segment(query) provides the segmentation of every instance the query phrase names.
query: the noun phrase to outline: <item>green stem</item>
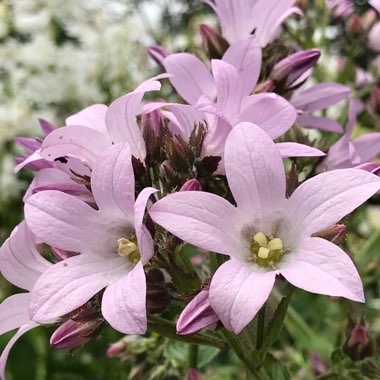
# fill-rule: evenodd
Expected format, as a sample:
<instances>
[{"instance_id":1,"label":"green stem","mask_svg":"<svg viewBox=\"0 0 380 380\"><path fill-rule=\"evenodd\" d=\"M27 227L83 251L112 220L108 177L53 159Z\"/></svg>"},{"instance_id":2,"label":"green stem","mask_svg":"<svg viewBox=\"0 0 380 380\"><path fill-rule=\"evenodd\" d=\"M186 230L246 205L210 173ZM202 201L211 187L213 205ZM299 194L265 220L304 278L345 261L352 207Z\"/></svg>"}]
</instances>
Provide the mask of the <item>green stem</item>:
<instances>
[{"instance_id":1,"label":"green stem","mask_svg":"<svg viewBox=\"0 0 380 380\"><path fill-rule=\"evenodd\" d=\"M189 368L197 369L198 357L198 345L191 344L189 348Z\"/></svg>"},{"instance_id":2,"label":"green stem","mask_svg":"<svg viewBox=\"0 0 380 380\"><path fill-rule=\"evenodd\" d=\"M250 354L249 350L242 343L238 336L226 329L222 330L222 334L229 344L231 348L241 361L245 364L251 375L250 379L255 380L267 380L268 378L264 368L260 368L262 363L255 363L256 358L254 354Z\"/></svg>"},{"instance_id":3,"label":"green stem","mask_svg":"<svg viewBox=\"0 0 380 380\"><path fill-rule=\"evenodd\" d=\"M256 345L257 350L261 349L262 346L264 341L264 337L265 319L265 311L266 305L264 304L260 310L258 314L257 328L257 332Z\"/></svg>"},{"instance_id":4,"label":"green stem","mask_svg":"<svg viewBox=\"0 0 380 380\"><path fill-rule=\"evenodd\" d=\"M195 334L187 336L183 336L177 335L176 331L175 324L167 320L162 318L155 315L148 315L148 327L150 330L155 332L170 339L171 339L198 345L203 345L215 347L221 349L225 349L228 347L225 342L213 333L202 332Z\"/></svg>"}]
</instances>

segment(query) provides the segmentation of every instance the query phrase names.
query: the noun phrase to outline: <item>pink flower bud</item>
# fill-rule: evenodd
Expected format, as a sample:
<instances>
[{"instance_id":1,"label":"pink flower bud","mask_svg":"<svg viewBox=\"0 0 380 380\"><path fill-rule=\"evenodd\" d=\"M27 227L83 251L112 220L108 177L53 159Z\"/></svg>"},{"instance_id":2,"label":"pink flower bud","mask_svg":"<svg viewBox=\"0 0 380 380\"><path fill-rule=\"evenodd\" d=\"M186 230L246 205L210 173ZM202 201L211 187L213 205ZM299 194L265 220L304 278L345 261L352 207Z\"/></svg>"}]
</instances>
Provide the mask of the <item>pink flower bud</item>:
<instances>
[{"instance_id":1,"label":"pink flower bud","mask_svg":"<svg viewBox=\"0 0 380 380\"><path fill-rule=\"evenodd\" d=\"M71 319L63 323L52 335L50 340L50 344L55 348L60 349L72 349L83 345L95 339L100 331L101 327L104 322L103 319L98 318L83 322L78 322Z\"/></svg>"},{"instance_id":2,"label":"pink flower bud","mask_svg":"<svg viewBox=\"0 0 380 380\"><path fill-rule=\"evenodd\" d=\"M322 358L321 356L314 352L313 351L310 355L311 365L314 375L320 375L326 372L328 368L325 362Z\"/></svg>"},{"instance_id":3,"label":"pink flower bud","mask_svg":"<svg viewBox=\"0 0 380 380\"><path fill-rule=\"evenodd\" d=\"M257 84L254 90L254 94L268 92L272 92L274 85L272 80L269 79L265 81Z\"/></svg>"},{"instance_id":4,"label":"pink flower bud","mask_svg":"<svg viewBox=\"0 0 380 380\"><path fill-rule=\"evenodd\" d=\"M158 45L154 45L147 48L149 54L156 62L161 68L165 69L163 64L164 60L170 53L167 49Z\"/></svg>"},{"instance_id":5,"label":"pink flower bud","mask_svg":"<svg viewBox=\"0 0 380 380\"><path fill-rule=\"evenodd\" d=\"M181 335L185 335L194 333L202 329L211 325L219 320L212 308L211 308L208 296L209 294L208 290L203 290L199 292L185 308L180 315L177 322L177 334Z\"/></svg>"},{"instance_id":6,"label":"pink flower bud","mask_svg":"<svg viewBox=\"0 0 380 380\"><path fill-rule=\"evenodd\" d=\"M372 342L369 337L368 332L365 326L363 321L356 325L350 330L347 331L347 339L343 347L343 351L353 360L361 360L373 354L374 346ZM348 324L352 326L352 321Z\"/></svg>"},{"instance_id":7,"label":"pink flower bud","mask_svg":"<svg viewBox=\"0 0 380 380\"><path fill-rule=\"evenodd\" d=\"M346 226L342 224L337 224L318 232L315 234L313 236L322 238L331 242L337 245L339 245L345 237L347 232Z\"/></svg>"},{"instance_id":8,"label":"pink flower bud","mask_svg":"<svg viewBox=\"0 0 380 380\"><path fill-rule=\"evenodd\" d=\"M179 191L202 191L202 187L199 181L195 179L190 179L183 184Z\"/></svg>"},{"instance_id":9,"label":"pink flower bud","mask_svg":"<svg viewBox=\"0 0 380 380\"><path fill-rule=\"evenodd\" d=\"M201 376L199 372L193 368L190 368L187 375L186 380L201 380Z\"/></svg>"},{"instance_id":10,"label":"pink flower bud","mask_svg":"<svg viewBox=\"0 0 380 380\"><path fill-rule=\"evenodd\" d=\"M319 49L311 49L309 50L297 52L287 57L279 62L274 66L270 75L270 79L277 83L283 83L286 88L292 87L300 84L304 82L310 75L310 70L317 62L320 56L320 52Z\"/></svg>"},{"instance_id":11,"label":"pink flower bud","mask_svg":"<svg viewBox=\"0 0 380 380\"><path fill-rule=\"evenodd\" d=\"M210 59L221 59L227 49L228 49L229 45L227 41L211 27L207 25L203 24L200 27L200 31L202 42L203 47L207 54Z\"/></svg>"},{"instance_id":12,"label":"pink flower bud","mask_svg":"<svg viewBox=\"0 0 380 380\"><path fill-rule=\"evenodd\" d=\"M363 28L362 21L361 17L357 14L355 14L350 17L350 18L346 23L346 29L348 34L352 36L356 36L360 34L362 32Z\"/></svg>"},{"instance_id":13,"label":"pink flower bud","mask_svg":"<svg viewBox=\"0 0 380 380\"><path fill-rule=\"evenodd\" d=\"M125 353L127 345L125 344L127 343L122 340L119 341L114 343L110 345L111 346L107 349L106 353L109 358L120 357Z\"/></svg>"},{"instance_id":14,"label":"pink flower bud","mask_svg":"<svg viewBox=\"0 0 380 380\"><path fill-rule=\"evenodd\" d=\"M45 135L47 135L53 131L55 130L55 129L54 125L44 119L40 118L38 120L41 128Z\"/></svg>"}]
</instances>

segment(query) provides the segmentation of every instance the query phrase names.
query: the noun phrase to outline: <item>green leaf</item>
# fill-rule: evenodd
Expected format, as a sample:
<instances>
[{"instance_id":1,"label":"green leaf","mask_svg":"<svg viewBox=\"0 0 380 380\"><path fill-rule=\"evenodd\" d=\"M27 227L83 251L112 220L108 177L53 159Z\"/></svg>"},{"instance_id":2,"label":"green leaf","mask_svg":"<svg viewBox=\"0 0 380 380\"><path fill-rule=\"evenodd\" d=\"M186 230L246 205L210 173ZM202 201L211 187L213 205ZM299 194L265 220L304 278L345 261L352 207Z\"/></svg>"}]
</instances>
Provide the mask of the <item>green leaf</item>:
<instances>
[{"instance_id":1,"label":"green leaf","mask_svg":"<svg viewBox=\"0 0 380 380\"><path fill-rule=\"evenodd\" d=\"M264 367L270 379L283 380L291 380L291 378L290 374L285 366L277 359L271 354L267 354L264 363Z\"/></svg>"}]
</instances>

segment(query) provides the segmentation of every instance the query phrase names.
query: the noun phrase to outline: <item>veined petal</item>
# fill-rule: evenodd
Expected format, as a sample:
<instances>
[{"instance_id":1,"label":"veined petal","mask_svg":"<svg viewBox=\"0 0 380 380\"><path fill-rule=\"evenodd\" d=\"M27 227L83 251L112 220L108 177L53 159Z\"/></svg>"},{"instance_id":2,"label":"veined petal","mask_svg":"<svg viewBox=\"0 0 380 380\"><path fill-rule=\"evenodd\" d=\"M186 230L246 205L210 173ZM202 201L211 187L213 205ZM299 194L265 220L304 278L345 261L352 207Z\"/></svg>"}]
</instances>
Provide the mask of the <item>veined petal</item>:
<instances>
[{"instance_id":1,"label":"veined petal","mask_svg":"<svg viewBox=\"0 0 380 380\"><path fill-rule=\"evenodd\" d=\"M168 73L172 75L170 79L173 86L181 97L189 104L195 105L200 97L204 95L214 98L216 94L214 80L211 74L205 65L194 55L187 53L170 54L164 61L165 68Z\"/></svg>"},{"instance_id":2,"label":"veined petal","mask_svg":"<svg viewBox=\"0 0 380 380\"><path fill-rule=\"evenodd\" d=\"M102 304L102 313L104 317L114 329L125 334L142 334L146 332L147 325L146 300L146 278L141 260L129 273L107 287L103 295Z\"/></svg>"},{"instance_id":3,"label":"veined petal","mask_svg":"<svg viewBox=\"0 0 380 380\"><path fill-rule=\"evenodd\" d=\"M108 133L114 143L124 142L128 142L129 144L132 155L144 162L146 155L146 151L145 142L135 117L140 113L141 106L141 102L145 93L152 91L159 91L161 87L161 83L157 80L168 76L166 73L158 76L151 78L144 82L132 92L120 97L111 103L106 113L106 124Z\"/></svg>"},{"instance_id":4,"label":"veined petal","mask_svg":"<svg viewBox=\"0 0 380 380\"><path fill-rule=\"evenodd\" d=\"M31 295L29 308L31 320L40 323L48 323L52 320L67 314L85 303L101 290L113 282L117 281L131 270L131 263L127 258L118 256L115 252L115 256L81 255L72 257L57 263L41 276L32 290Z\"/></svg>"},{"instance_id":5,"label":"veined petal","mask_svg":"<svg viewBox=\"0 0 380 380\"><path fill-rule=\"evenodd\" d=\"M202 192L180 192L168 195L153 205L149 211L150 215L155 222L184 241L207 250L224 254L229 255L233 254L237 245L236 241L240 233L236 227L239 217L235 207L223 198L210 193Z\"/></svg>"},{"instance_id":6,"label":"veined petal","mask_svg":"<svg viewBox=\"0 0 380 380\"><path fill-rule=\"evenodd\" d=\"M239 117L240 122L250 122L256 124L262 129L273 139L278 138L293 126L297 118L297 113L293 106L285 99L273 93L267 93L263 94L257 94L245 98Z\"/></svg>"},{"instance_id":7,"label":"veined petal","mask_svg":"<svg viewBox=\"0 0 380 380\"><path fill-rule=\"evenodd\" d=\"M23 289L30 290L42 273L43 273L52 265L40 255L35 246L35 239L24 220L15 228L11 236L6 241L0 249L0 270L2 275L11 283Z\"/></svg>"},{"instance_id":8,"label":"veined petal","mask_svg":"<svg viewBox=\"0 0 380 380\"><path fill-rule=\"evenodd\" d=\"M277 143L276 146L279 150L282 157L282 158L291 157L316 157L325 156L325 153L313 147L303 144L290 142L286 142L284 143Z\"/></svg>"},{"instance_id":9,"label":"veined petal","mask_svg":"<svg viewBox=\"0 0 380 380\"><path fill-rule=\"evenodd\" d=\"M280 271L283 276L293 285L310 292L332 296L344 297L359 302L364 302L364 297L363 286L359 275L352 261L346 253L336 245L324 239L315 237L306 239L294 254L290 253L284 256L284 262Z\"/></svg>"},{"instance_id":10,"label":"veined petal","mask_svg":"<svg viewBox=\"0 0 380 380\"><path fill-rule=\"evenodd\" d=\"M31 323L21 327L16 333L9 341L1 354L0 361L0 378L4 380L6 379L5 374L5 370L6 364L10 351L19 338L27 332L32 329L38 326L36 323Z\"/></svg>"},{"instance_id":11,"label":"veined petal","mask_svg":"<svg viewBox=\"0 0 380 380\"><path fill-rule=\"evenodd\" d=\"M349 96L351 92L350 88L337 83L319 83L305 90L299 90L292 95L291 101L292 105L297 109L305 111L311 112L323 109L335 104Z\"/></svg>"},{"instance_id":12,"label":"veined petal","mask_svg":"<svg viewBox=\"0 0 380 380\"><path fill-rule=\"evenodd\" d=\"M352 144L360 158L362 164L373 160L376 156L380 154L380 133L368 133L363 135L352 141Z\"/></svg>"},{"instance_id":13,"label":"veined petal","mask_svg":"<svg viewBox=\"0 0 380 380\"><path fill-rule=\"evenodd\" d=\"M0 305L0 335L20 327L27 324L31 323L28 312L29 298L30 300L29 293L20 293L7 297Z\"/></svg>"},{"instance_id":14,"label":"veined petal","mask_svg":"<svg viewBox=\"0 0 380 380\"><path fill-rule=\"evenodd\" d=\"M79 112L71 116L66 119L66 125L80 125L88 127L93 129L107 136L107 130L105 122L105 117L108 107L103 104L95 104L85 108Z\"/></svg>"},{"instance_id":15,"label":"veined petal","mask_svg":"<svg viewBox=\"0 0 380 380\"><path fill-rule=\"evenodd\" d=\"M157 191L156 189L149 187L143 189L141 193L138 196L134 205L134 224L139 248L141 256L141 260L144 265L153 257L154 251L154 244L153 239L150 233L146 227L143 222L145 211L149 197Z\"/></svg>"},{"instance_id":16,"label":"veined petal","mask_svg":"<svg viewBox=\"0 0 380 380\"><path fill-rule=\"evenodd\" d=\"M237 69L240 76L243 87L243 93L246 95L250 94L257 83L260 74L262 55L260 44L258 40L255 36L245 36L233 43L228 49L223 56L223 61L230 63Z\"/></svg>"},{"instance_id":17,"label":"veined petal","mask_svg":"<svg viewBox=\"0 0 380 380\"><path fill-rule=\"evenodd\" d=\"M132 164L132 157L128 143L120 143L110 147L99 157L94 166L91 177L91 187L94 198L102 214L117 218L126 218L129 223L133 225L133 220L135 197L135 185L134 174Z\"/></svg>"},{"instance_id":18,"label":"veined petal","mask_svg":"<svg viewBox=\"0 0 380 380\"><path fill-rule=\"evenodd\" d=\"M105 135L95 130L88 127L75 125L76 126L71 125L65 127L59 128L50 133L45 139L42 145L41 156L49 161L53 161L58 158L67 156L77 158L89 166L92 167L98 156L100 156L112 143L110 139Z\"/></svg>"},{"instance_id":19,"label":"veined petal","mask_svg":"<svg viewBox=\"0 0 380 380\"><path fill-rule=\"evenodd\" d=\"M270 219L270 215L281 210L285 199L285 175L283 163L280 153L275 144L267 134L255 125L250 123L240 123L232 130L227 139L225 149L225 166L228 183L239 209L253 213L258 216Z\"/></svg>"},{"instance_id":20,"label":"veined petal","mask_svg":"<svg viewBox=\"0 0 380 380\"><path fill-rule=\"evenodd\" d=\"M235 259L231 259L220 267L215 273L211 282L209 297L211 306L226 328L238 334L255 316L269 297L275 281L276 273L272 271L266 272L255 272L248 266Z\"/></svg>"},{"instance_id":21,"label":"veined petal","mask_svg":"<svg viewBox=\"0 0 380 380\"><path fill-rule=\"evenodd\" d=\"M342 169L326 172L318 175L304 182L297 188L289 199L287 213L291 221L293 231L299 235L303 233L308 236L332 225L336 223L363 203L380 189L380 181L379 177L359 169Z\"/></svg>"},{"instance_id":22,"label":"veined petal","mask_svg":"<svg viewBox=\"0 0 380 380\"><path fill-rule=\"evenodd\" d=\"M242 81L236 68L232 65L226 62L219 60L212 60L212 70L214 77L217 90L217 108L222 111L228 121L229 120L233 125L236 119L241 107L243 95Z\"/></svg>"},{"instance_id":23,"label":"veined petal","mask_svg":"<svg viewBox=\"0 0 380 380\"><path fill-rule=\"evenodd\" d=\"M330 132L343 133L343 128L339 123L334 120L327 117L315 116L305 113L298 116L297 121L302 127L307 128L315 128L321 130Z\"/></svg>"},{"instance_id":24,"label":"veined petal","mask_svg":"<svg viewBox=\"0 0 380 380\"><path fill-rule=\"evenodd\" d=\"M75 197L58 191L47 190L36 194L30 197L25 204L25 218L28 226L37 237L46 243L57 248L70 251L77 252L85 251L96 245L105 238L104 228L107 222L102 220L99 212Z\"/></svg>"}]
</instances>

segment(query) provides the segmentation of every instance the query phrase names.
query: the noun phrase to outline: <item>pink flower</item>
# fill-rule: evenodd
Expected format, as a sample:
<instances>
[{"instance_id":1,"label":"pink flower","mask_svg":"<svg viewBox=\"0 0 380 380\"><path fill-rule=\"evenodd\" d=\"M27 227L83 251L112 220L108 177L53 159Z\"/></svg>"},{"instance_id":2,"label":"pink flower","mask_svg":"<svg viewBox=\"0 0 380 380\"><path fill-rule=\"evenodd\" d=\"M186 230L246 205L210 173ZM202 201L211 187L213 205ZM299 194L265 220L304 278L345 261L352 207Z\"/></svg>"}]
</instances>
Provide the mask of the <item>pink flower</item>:
<instances>
[{"instance_id":1,"label":"pink flower","mask_svg":"<svg viewBox=\"0 0 380 380\"><path fill-rule=\"evenodd\" d=\"M35 238L24 222L21 222L14 230L11 236L8 238L0 249L0 270L3 276L11 283L20 288L31 291L38 278L47 270L51 267L51 264L41 257L36 248ZM38 325L30 319L28 310L30 295L28 291L10 296L0 304L0 335L17 328L18 330L8 343L1 355L0 360L0 378L5 380L5 369L6 363L10 350L19 338L25 333Z\"/></svg>"},{"instance_id":2,"label":"pink flower","mask_svg":"<svg viewBox=\"0 0 380 380\"><path fill-rule=\"evenodd\" d=\"M254 32L263 47L278 37L281 32L281 26L285 19L293 13L302 14L299 8L293 6L297 0L201 0L210 6L218 16L221 26L223 36L231 43L235 41L241 37L246 36Z\"/></svg>"},{"instance_id":3,"label":"pink flower","mask_svg":"<svg viewBox=\"0 0 380 380\"><path fill-rule=\"evenodd\" d=\"M184 241L206 250L230 256L230 260L218 268L211 282L209 297L211 306L226 328L238 333L250 322L266 301L273 287L277 275L282 275L293 285L313 293L344 297L355 301L364 302L363 287L359 276L350 258L337 245L311 235L332 225L356 208L380 189L380 178L361 170L349 169L323 173L301 184L288 200L285 196L286 180L282 158L273 141L260 129L251 125L242 124L234 128L226 140L225 161L227 179L237 206L214 194L203 192L180 192L169 195L154 204L149 213L154 221Z\"/></svg>"},{"instance_id":4,"label":"pink flower","mask_svg":"<svg viewBox=\"0 0 380 380\"><path fill-rule=\"evenodd\" d=\"M349 112L349 119L346 132L344 134L335 144L331 146L326 157L319 166L319 171L349 168L359 166L368 171L376 171L379 167L378 163L368 166L367 164L375 158L380 152L380 133L367 133L351 141L350 140L356 120L356 116L362 107L359 101L351 101Z\"/></svg>"},{"instance_id":5,"label":"pink flower","mask_svg":"<svg viewBox=\"0 0 380 380\"><path fill-rule=\"evenodd\" d=\"M31 294L30 313L33 320L40 323L65 315L87 302L97 293L105 288L102 301L102 315L115 329L124 333L143 333L146 329L146 283L143 266L153 257L153 241L151 235L143 224L144 210L150 195L157 191L152 188L144 188L135 201L135 185L130 150L128 144L116 144L105 151L95 162L91 177L91 190L98 209L95 209L74 196L59 191L45 190L27 198L25 212L27 223L36 236L46 243L60 249L81 254L59 262L42 275L35 285Z\"/></svg>"}]
</instances>

